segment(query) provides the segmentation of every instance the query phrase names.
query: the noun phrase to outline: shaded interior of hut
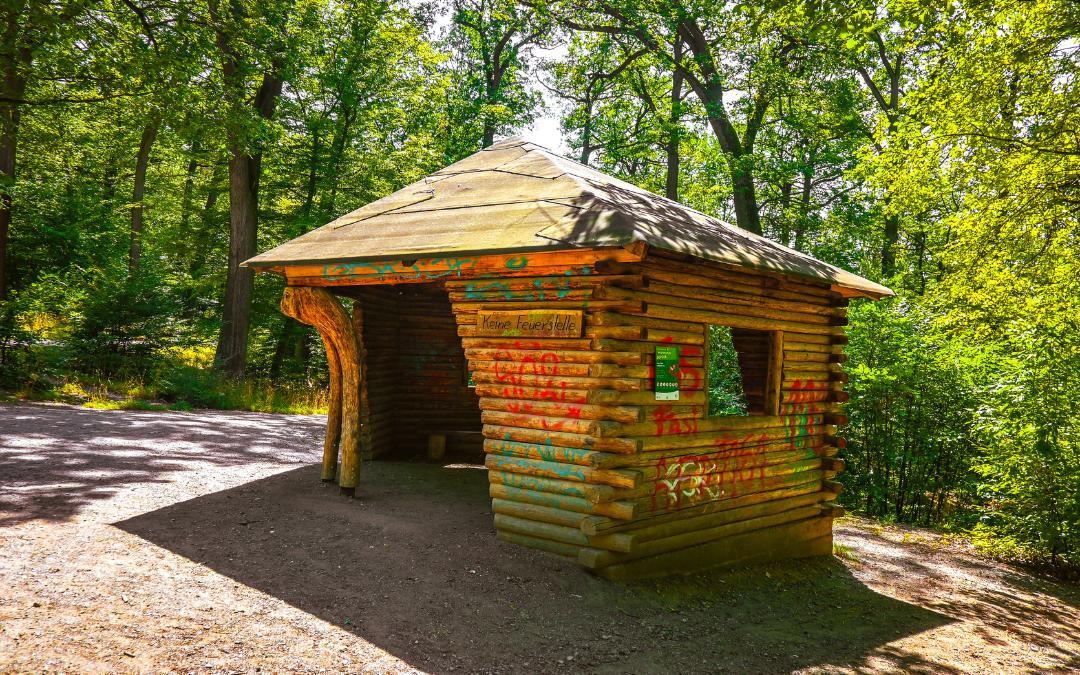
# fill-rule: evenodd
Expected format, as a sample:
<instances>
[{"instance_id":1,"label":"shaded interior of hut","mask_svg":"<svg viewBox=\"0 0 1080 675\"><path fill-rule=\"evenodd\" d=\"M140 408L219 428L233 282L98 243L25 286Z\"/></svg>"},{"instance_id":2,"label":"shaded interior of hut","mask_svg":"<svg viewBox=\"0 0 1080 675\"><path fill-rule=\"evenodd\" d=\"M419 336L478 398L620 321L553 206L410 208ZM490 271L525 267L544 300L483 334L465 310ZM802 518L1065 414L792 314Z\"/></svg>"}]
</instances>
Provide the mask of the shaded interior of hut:
<instances>
[{"instance_id":1,"label":"shaded interior of hut","mask_svg":"<svg viewBox=\"0 0 1080 675\"><path fill-rule=\"evenodd\" d=\"M370 448L365 448L364 457L411 458L422 452L431 454L434 459L451 458L483 462L483 447L481 414L475 389L469 385L466 359L446 288L441 282L388 286L372 286L335 289L339 293L356 301L360 314L358 337L366 368L362 373L366 386L366 409L361 413L370 432Z\"/></svg>"}]
</instances>

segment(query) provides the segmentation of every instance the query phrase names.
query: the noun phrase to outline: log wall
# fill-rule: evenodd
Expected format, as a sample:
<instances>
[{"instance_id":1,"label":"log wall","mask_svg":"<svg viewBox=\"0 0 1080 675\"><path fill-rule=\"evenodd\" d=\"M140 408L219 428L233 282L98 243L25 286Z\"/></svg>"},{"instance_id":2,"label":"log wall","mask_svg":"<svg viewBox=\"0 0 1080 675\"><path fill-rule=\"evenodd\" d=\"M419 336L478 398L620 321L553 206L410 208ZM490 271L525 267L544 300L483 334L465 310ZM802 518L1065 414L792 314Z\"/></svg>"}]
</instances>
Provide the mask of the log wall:
<instances>
[{"instance_id":1,"label":"log wall","mask_svg":"<svg viewBox=\"0 0 1080 675\"><path fill-rule=\"evenodd\" d=\"M710 566L831 553L831 521L840 509L829 503L839 486L830 480L843 466L834 456L842 441L835 436L843 394L840 368L846 300L826 285L651 253L644 262L600 264L528 277L523 269L513 278L445 281L467 358L477 383L496 528L502 540L572 557L588 568L616 578L692 570ZM708 324L731 326L755 416L708 418L703 348ZM545 309L583 309L585 321L581 338L495 338L476 335L477 311L484 309ZM677 344L681 353L681 399L675 402L657 402L653 390L653 353L660 344Z\"/></svg>"}]
</instances>

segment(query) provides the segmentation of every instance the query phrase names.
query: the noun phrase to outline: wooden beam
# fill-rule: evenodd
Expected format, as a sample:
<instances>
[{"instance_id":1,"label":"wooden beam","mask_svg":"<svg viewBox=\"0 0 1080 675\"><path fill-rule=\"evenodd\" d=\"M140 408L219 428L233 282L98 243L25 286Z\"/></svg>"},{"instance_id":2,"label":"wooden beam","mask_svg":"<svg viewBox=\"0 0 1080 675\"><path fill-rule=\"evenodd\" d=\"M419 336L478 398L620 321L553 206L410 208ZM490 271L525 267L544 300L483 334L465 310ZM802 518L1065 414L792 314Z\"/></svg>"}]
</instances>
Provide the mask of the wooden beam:
<instances>
[{"instance_id":1,"label":"wooden beam","mask_svg":"<svg viewBox=\"0 0 1080 675\"><path fill-rule=\"evenodd\" d=\"M352 321L338 299L324 288L294 287L285 288L281 303L283 313L317 329L324 342L330 367L331 392L327 431L324 447L322 480L333 480L337 461L337 449L340 438L341 460L338 482L343 493L352 495L359 480L360 445L359 394L360 372L359 352Z\"/></svg>"}]
</instances>

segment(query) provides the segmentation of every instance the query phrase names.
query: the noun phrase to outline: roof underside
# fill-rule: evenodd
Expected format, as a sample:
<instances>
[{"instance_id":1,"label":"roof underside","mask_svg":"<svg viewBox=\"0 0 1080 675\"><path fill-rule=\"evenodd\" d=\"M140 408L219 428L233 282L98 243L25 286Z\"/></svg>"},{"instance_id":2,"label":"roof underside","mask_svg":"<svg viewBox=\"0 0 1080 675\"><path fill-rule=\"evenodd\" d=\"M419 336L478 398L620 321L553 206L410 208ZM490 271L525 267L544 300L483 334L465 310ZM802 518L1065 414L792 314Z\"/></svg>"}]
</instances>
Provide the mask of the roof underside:
<instances>
[{"instance_id":1,"label":"roof underside","mask_svg":"<svg viewBox=\"0 0 1080 675\"><path fill-rule=\"evenodd\" d=\"M265 267L449 255L612 247L643 241L656 248L684 253L709 260L814 279L873 297L893 294L885 287L607 175L517 138L493 145L396 192L247 261L246 266Z\"/></svg>"}]
</instances>

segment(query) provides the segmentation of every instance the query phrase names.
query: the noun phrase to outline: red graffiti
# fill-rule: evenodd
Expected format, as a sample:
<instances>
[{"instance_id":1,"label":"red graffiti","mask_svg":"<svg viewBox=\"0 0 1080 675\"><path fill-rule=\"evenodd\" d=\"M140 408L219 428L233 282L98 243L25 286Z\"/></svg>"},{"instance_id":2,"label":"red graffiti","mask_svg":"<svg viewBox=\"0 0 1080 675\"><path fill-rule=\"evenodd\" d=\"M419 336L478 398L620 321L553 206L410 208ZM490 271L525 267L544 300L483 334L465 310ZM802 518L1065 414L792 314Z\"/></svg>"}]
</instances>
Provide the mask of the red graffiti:
<instances>
[{"instance_id":1,"label":"red graffiti","mask_svg":"<svg viewBox=\"0 0 1080 675\"><path fill-rule=\"evenodd\" d=\"M699 429L700 407L693 406L690 419L679 419L674 411L674 406L670 404L664 404L656 407L653 411L652 415L656 428L654 436L685 435L697 433Z\"/></svg>"}]
</instances>

